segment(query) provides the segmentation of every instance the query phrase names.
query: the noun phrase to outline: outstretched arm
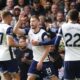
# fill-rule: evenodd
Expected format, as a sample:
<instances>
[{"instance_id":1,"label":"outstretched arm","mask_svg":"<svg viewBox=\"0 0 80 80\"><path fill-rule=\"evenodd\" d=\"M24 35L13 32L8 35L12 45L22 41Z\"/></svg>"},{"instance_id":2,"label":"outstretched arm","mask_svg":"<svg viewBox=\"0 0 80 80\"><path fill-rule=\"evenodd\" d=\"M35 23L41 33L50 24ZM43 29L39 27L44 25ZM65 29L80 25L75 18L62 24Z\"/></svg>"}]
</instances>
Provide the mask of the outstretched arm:
<instances>
[{"instance_id":1,"label":"outstretched arm","mask_svg":"<svg viewBox=\"0 0 80 80\"><path fill-rule=\"evenodd\" d=\"M32 44L36 46L49 45L59 45L60 40L61 40L62 35L62 31L63 30L59 29L57 36L53 38L50 40L46 40L39 42L34 40L33 39Z\"/></svg>"}]
</instances>

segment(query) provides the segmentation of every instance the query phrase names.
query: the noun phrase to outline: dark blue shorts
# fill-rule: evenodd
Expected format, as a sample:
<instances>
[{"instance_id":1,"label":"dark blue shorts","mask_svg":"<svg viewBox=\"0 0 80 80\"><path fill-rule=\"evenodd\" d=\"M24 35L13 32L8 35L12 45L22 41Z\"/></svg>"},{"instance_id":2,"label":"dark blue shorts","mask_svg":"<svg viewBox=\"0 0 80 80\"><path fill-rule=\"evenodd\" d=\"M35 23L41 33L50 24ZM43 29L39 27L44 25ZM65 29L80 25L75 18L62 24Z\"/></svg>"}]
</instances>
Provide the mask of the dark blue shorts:
<instances>
[{"instance_id":1,"label":"dark blue shorts","mask_svg":"<svg viewBox=\"0 0 80 80\"><path fill-rule=\"evenodd\" d=\"M47 77L54 76L52 75L58 76L58 69L54 66L53 62L49 61L50 62L45 62L44 61L43 66L41 71L38 71L36 68L38 62L33 60L33 61L29 69L28 74L28 75L32 74L36 76L38 76L42 75L44 77L49 76Z\"/></svg>"},{"instance_id":2,"label":"dark blue shorts","mask_svg":"<svg viewBox=\"0 0 80 80\"><path fill-rule=\"evenodd\" d=\"M18 72L18 67L17 60L13 59L15 60L2 61L0 61L0 71L3 72L7 71L10 72Z\"/></svg>"},{"instance_id":3,"label":"dark blue shorts","mask_svg":"<svg viewBox=\"0 0 80 80\"><path fill-rule=\"evenodd\" d=\"M64 64L64 79L69 79L80 78L80 61L65 61Z\"/></svg>"}]
</instances>

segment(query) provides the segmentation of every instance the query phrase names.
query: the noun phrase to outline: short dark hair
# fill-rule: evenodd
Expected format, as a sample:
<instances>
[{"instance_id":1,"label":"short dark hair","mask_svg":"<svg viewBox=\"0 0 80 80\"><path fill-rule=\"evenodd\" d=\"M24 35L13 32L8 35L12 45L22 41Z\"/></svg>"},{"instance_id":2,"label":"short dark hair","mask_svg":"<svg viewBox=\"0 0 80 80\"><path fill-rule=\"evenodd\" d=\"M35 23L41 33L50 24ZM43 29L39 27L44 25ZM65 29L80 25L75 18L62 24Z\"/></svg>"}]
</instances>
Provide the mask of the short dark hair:
<instances>
[{"instance_id":1,"label":"short dark hair","mask_svg":"<svg viewBox=\"0 0 80 80\"><path fill-rule=\"evenodd\" d=\"M24 35L20 36L19 35L19 39L27 40L26 39L28 38Z\"/></svg>"},{"instance_id":2,"label":"short dark hair","mask_svg":"<svg viewBox=\"0 0 80 80\"><path fill-rule=\"evenodd\" d=\"M36 15L32 15L31 18L36 18L39 22L39 16Z\"/></svg>"},{"instance_id":3,"label":"short dark hair","mask_svg":"<svg viewBox=\"0 0 80 80\"><path fill-rule=\"evenodd\" d=\"M4 12L3 10L1 15L3 19L10 15L12 16L12 14L8 11L4 10Z\"/></svg>"},{"instance_id":4,"label":"short dark hair","mask_svg":"<svg viewBox=\"0 0 80 80\"><path fill-rule=\"evenodd\" d=\"M79 14L77 10L75 9L73 9L68 12L68 16L69 16L71 20L75 21L78 20L78 16Z\"/></svg>"}]
</instances>

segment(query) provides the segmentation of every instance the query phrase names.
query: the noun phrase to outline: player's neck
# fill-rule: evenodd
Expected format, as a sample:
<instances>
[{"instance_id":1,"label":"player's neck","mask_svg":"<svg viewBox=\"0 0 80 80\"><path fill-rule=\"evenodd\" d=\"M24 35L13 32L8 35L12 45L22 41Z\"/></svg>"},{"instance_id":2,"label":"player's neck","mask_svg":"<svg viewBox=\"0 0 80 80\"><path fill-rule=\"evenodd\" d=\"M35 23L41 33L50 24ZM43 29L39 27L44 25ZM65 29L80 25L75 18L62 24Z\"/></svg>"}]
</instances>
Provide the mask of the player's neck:
<instances>
[{"instance_id":1,"label":"player's neck","mask_svg":"<svg viewBox=\"0 0 80 80\"><path fill-rule=\"evenodd\" d=\"M77 23L77 19L76 21L69 20L68 23L75 23L73 24Z\"/></svg>"},{"instance_id":2,"label":"player's neck","mask_svg":"<svg viewBox=\"0 0 80 80\"><path fill-rule=\"evenodd\" d=\"M34 29L33 30L33 31L35 34L39 32L40 30L40 28L38 27Z\"/></svg>"},{"instance_id":3,"label":"player's neck","mask_svg":"<svg viewBox=\"0 0 80 80\"><path fill-rule=\"evenodd\" d=\"M10 25L10 23L8 21L4 20L3 23Z\"/></svg>"}]
</instances>

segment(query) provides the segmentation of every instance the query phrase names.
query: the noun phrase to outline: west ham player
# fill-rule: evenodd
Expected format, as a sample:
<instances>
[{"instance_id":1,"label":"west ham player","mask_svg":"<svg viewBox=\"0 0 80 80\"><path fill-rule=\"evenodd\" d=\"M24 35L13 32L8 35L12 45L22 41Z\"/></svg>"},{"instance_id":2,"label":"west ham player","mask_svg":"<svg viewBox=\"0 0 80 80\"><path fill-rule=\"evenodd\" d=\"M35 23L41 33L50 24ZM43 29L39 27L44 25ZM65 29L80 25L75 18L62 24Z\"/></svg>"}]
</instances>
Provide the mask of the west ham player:
<instances>
[{"instance_id":1,"label":"west ham player","mask_svg":"<svg viewBox=\"0 0 80 80\"><path fill-rule=\"evenodd\" d=\"M2 73L6 80L12 80L12 74L14 76L16 80L19 80L19 76L17 72L18 71L18 67L15 59L15 56L11 48L11 46L19 46L15 44L11 36L12 34L12 30L11 32L12 28L10 25L11 21L12 21L12 17L11 13L7 11L3 11L2 14L2 23L0 23L0 69Z\"/></svg>"}]
</instances>

